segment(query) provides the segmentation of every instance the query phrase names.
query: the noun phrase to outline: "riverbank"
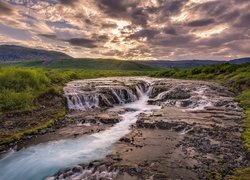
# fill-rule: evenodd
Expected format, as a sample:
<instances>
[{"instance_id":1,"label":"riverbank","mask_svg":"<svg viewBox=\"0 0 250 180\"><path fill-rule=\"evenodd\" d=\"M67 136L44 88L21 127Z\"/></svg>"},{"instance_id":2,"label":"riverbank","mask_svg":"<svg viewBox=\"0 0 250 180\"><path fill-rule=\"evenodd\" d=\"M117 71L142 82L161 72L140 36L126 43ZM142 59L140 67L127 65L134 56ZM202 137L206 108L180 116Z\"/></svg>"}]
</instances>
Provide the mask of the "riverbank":
<instances>
[{"instance_id":1,"label":"riverbank","mask_svg":"<svg viewBox=\"0 0 250 180\"><path fill-rule=\"evenodd\" d=\"M233 169L246 165L247 161L242 142L240 138L243 130L240 125L243 115L243 111L233 99L233 94L224 87L217 84L201 81L192 81L168 79L154 79L145 77L135 78L113 78L78 81L70 83L64 90L72 113L63 120L65 127L60 127L55 132L40 136L32 143L23 147L50 141L50 145L46 143L31 147L37 152L33 159L40 158L39 152L44 153L43 148L49 148L52 153L51 143L60 145L60 156L67 159L65 167L74 167L70 161L86 163L80 167L62 171L56 177L93 177L102 174L116 178L145 179L149 178L158 179L175 178L182 179L189 178L194 179L218 176L223 179L232 174ZM86 156L89 161L66 158L72 153L64 153L64 149L74 149L75 153L79 154L76 148L66 146L68 139L70 143L76 141L81 144L87 140L89 144L81 147L82 151L87 152ZM147 92L148 99L147 103L159 107L151 113L137 112L137 108L144 105L140 103L134 107L128 103L140 100L138 91ZM133 121L131 131L127 130L123 137L109 143L120 131L110 131L122 122L120 117L127 118ZM4 161L4 165L16 161L10 156ZM92 144L99 151L93 151L94 155L88 150L92 148ZM24 156L17 152L18 161L25 162L21 161ZM117 104L119 108L110 108L110 103ZM95 96L99 94L102 100L96 101ZM97 138L98 143L91 142L93 137ZM51 162L49 154L45 162ZM59 144L66 138L63 147ZM35 169L38 174L41 166ZM132 118L133 113L138 119ZM124 113L130 116L120 116ZM121 104L126 101L127 106ZM109 149L101 151L104 147ZM26 149L20 152L30 151ZM40 159L41 164L44 160Z\"/></svg>"},{"instance_id":2,"label":"riverbank","mask_svg":"<svg viewBox=\"0 0 250 180\"><path fill-rule=\"evenodd\" d=\"M43 130L42 129L35 133L30 135L25 135L22 137L30 137L26 139L28 140L21 139L25 141L22 146L21 144L18 149L32 145L38 144L42 142L46 142L50 140L57 140L63 138L71 138L78 137L85 134L89 134L100 131L100 126L95 130L94 128L92 132L90 131L88 132L84 130L86 124L86 129L92 129L93 123L90 128L88 122L82 127L77 128L77 124L78 118L75 118L76 121L72 121L72 116L64 118L60 118L56 121L55 126L52 126ZM226 86L231 86L229 82L233 83L231 90L237 93L244 91L240 97L239 95L239 100L242 106L246 109L249 107L249 96L247 96L247 90L248 86L247 83L249 82L246 75L248 71L242 71L242 74L236 71L232 73L225 71L225 75L220 75L218 81L223 82ZM243 135L244 142L246 147L248 147L249 141L248 142L249 136L248 117L243 125L244 132ZM217 169L216 167L215 170L208 173L212 177L221 177L221 169L220 165ZM243 177L248 176L247 174L249 170L248 169L244 170L238 170L236 176L237 177ZM185 77L188 78L199 78L199 73L193 77ZM78 133L73 129L79 129L80 132L82 128L82 133ZM64 125L72 127L62 130ZM101 131L108 128L113 125L105 126ZM16 144L12 144L11 147L15 147ZM162 125L160 122L155 125L158 125ZM243 129L240 129L241 134ZM227 82L224 80L228 78ZM152 100L151 103L155 103ZM219 115L222 112L218 112ZM187 101L183 104L188 103ZM87 116L83 114L82 116ZM69 125L72 123L74 125ZM244 68L247 69L247 66ZM232 94L229 96L233 96ZM209 74L206 75L210 76ZM32 115L28 114L30 116ZM59 131L56 130L59 129ZM125 175L128 176L128 174ZM231 169L233 168L228 168Z\"/></svg>"},{"instance_id":3,"label":"riverbank","mask_svg":"<svg viewBox=\"0 0 250 180\"><path fill-rule=\"evenodd\" d=\"M100 177L102 175L106 178L111 176L118 179L188 179L223 179L228 178L233 173L234 169L246 165L247 161L242 142L240 137L243 130L240 125L241 120L244 115L243 110L234 101L230 92L224 87L211 83L195 81L167 80L160 80L154 84L154 90L151 96L155 100L150 100L149 103L161 105L162 109L154 110L151 115L145 114L140 114L137 121L136 125L132 127L132 131L127 136L122 138L115 144L111 154L102 160L83 165L81 169L74 173L76 167L59 173L56 177L67 178Z\"/></svg>"}]
</instances>

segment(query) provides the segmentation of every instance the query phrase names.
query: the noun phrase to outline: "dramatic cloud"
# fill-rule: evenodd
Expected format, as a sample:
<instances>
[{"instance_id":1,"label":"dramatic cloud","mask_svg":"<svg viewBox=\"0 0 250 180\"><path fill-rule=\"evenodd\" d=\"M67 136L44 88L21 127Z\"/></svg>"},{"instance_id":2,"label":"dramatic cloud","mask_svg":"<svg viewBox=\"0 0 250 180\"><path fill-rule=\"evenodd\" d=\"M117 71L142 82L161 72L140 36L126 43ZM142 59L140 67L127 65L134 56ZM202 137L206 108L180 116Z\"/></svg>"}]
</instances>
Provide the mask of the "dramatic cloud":
<instances>
[{"instance_id":1,"label":"dramatic cloud","mask_svg":"<svg viewBox=\"0 0 250 180\"><path fill-rule=\"evenodd\" d=\"M61 51L66 52L75 57L95 57L129 59L227 59L250 56L250 12L249 14L250 5L249 0L147 0L143 1L133 0L34 0L30 1L24 0L0 0L0 34L1 44L16 44L33 47Z\"/></svg>"},{"instance_id":2,"label":"dramatic cloud","mask_svg":"<svg viewBox=\"0 0 250 180\"><path fill-rule=\"evenodd\" d=\"M9 15L13 14L13 10L5 3L1 0L0 1L0 16L3 15Z\"/></svg>"},{"instance_id":3,"label":"dramatic cloud","mask_svg":"<svg viewBox=\"0 0 250 180\"><path fill-rule=\"evenodd\" d=\"M187 25L193 27L205 26L215 23L214 19L210 19L212 18L208 19L204 19L196 20L190 22L189 21Z\"/></svg>"},{"instance_id":4,"label":"dramatic cloud","mask_svg":"<svg viewBox=\"0 0 250 180\"><path fill-rule=\"evenodd\" d=\"M50 39L54 39L55 40L59 38L54 34L37 34L40 36Z\"/></svg>"},{"instance_id":5,"label":"dramatic cloud","mask_svg":"<svg viewBox=\"0 0 250 180\"><path fill-rule=\"evenodd\" d=\"M73 38L65 41L69 42L71 45L78 46L80 46L88 48L96 48L97 46L95 45L95 41L89 39L79 38Z\"/></svg>"},{"instance_id":6,"label":"dramatic cloud","mask_svg":"<svg viewBox=\"0 0 250 180\"><path fill-rule=\"evenodd\" d=\"M173 35L177 35L177 33L175 29L171 27L166 27L167 28L163 29L163 32L167 34Z\"/></svg>"},{"instance_id":7,"label":"dramatic cloud","mask_svg":"<svg viewBox=\"0 0 250 180\"><path fill-rule=\"evenodd\" d=\"M143 29L131 35L130 38L137 39L142 38L146 38L150 39L157 35L159 33L158 30L152 29Z\"/></svg>"},{"instance_id":8,"label":"dramatic cloud","mask_svg":"<svg viewBox=\"0 0 250 180\"><path fill-rule=\"evenodd\" d=\"M60 3L64 5L70 6L74 6L78 1L79 0L59 0Z\"/></svg>"}]
</instances>

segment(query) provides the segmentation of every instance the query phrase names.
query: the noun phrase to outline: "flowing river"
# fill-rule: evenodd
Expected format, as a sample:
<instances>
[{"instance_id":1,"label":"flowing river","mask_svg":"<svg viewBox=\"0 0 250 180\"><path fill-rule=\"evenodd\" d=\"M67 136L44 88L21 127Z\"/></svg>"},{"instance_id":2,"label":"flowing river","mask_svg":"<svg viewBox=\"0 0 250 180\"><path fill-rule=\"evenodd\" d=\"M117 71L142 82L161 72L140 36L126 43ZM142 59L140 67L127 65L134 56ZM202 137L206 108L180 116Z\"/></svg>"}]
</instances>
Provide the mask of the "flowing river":
<instances>
[{"instance_id":1,"label":"flowing river","mask_svg":"<svg viewBox=\"0 0 250 180\"><path fill-rule=\"evenodd\" d=\"M119 115L122 117L122 121L105 131L72 139L67 139L45 143L30 147L29 148L11 152L0 160L0 180L40 180L53 175L59 171L59 170L74 166L80 163L88 163L94 160L103 158L112 150L112 145L122 137L129 133L130 126L136 122L137 118L140 113L150 113L154 109L159 109L161 106L152 105L148 105L148 95L137 89L139 92L139 100L121 106L123 107L135 109L135 111L129 111Z\"/></svg>"}]
</instances>

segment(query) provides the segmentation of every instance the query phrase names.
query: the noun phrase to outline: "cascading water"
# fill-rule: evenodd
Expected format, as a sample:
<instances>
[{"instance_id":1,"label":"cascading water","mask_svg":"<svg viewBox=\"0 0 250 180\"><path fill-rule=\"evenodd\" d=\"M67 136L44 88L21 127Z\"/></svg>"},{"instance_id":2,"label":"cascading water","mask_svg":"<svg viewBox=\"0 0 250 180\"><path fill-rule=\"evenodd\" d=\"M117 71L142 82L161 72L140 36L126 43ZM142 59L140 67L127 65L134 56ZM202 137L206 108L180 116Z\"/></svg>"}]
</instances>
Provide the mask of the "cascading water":
<instances>
[{"instance_id":1,"label":"cascading water","mask_svg":"<svg viewBox=\"0 0 250 180\"><path fill-rule=\"evenodd\" d=\"M105 157L110 151L113 144L129 132L129 127L137 121L137 118L140 113L144 113L152 111L152 109L157 109L161 107L147 104L148 98L145 92L142 91L142 87L136 87L137 94L139 94L139 100L122 106L126 108L135 109L135 111L130 111L120 115L123 120L109 129L102 132L77 138L50 142L34 146L15 152L10 153L0 160L0 179L12 180L21 179L26 180L30 179L35 180L39 180L53 175L62 169L76 165L80 163L87 163L91 161ZM72 102L77 109L83 106L82 100L77 99L76 101ZM79 103L76 107L76 102ZM72 104L68 105L72 107Z\"/></svg>"},{"instance_id":2,"label":"cascading water","mask_svg":"<svg viewBox=\"0 0 250 180\"><path fill-rule=\"evenodd\" d=\"M131 102L138 100L138 96L128 87L126 85L120 86L122 85L117 85L111 84L113 85L112 87L108 86L95 86L95 89L91 91L90 92L75 86L75 84L71 85L70 85L64 89L65 95L67 99L68 104L68 108L71 110L83 110L95 108L108 106L109 107L114 105L123 104ZM141 88L141 86L137 86ZM85 85L87 84L82 84Z\"/></svg>"},{"instance_id":3,"label":"cascading water","mask_svg":"<svg viewBox=\"0 0 250 180\"><path fill-rule=\"evenodd\" d=\"M120 82L114 78L103 79L76 81L70 83L64 88L64 92L67 99L69 110L85 110L106 107L111 107L115 105L119 105L127 109L135 109L132 111L128 111L120 115L123 120L110 128L104 131L90 135L86 135L78 138L55 141L41 144L24 149L16 152L12 152L8 154L0 160L0 179L7 180L26 180L30 179L35 180L39 180L53 175L62 169L74 166L80 163L87 163L105 157L110 151L114 143L129 132L129 127L136 122L140 113L147 113L162 107L148 104L149 97L155 97L154 100L164 104L166 99L166 95L169 97L175 97L175 103L182 100L176 94L179 88L174 88L170 91L169 86L179 86L172 82L164 80L158 83L158 80L151 78L120 78ZM196 108L203 105L209 106L209 99L204 94L207 87L203 87L194 89L193 86L186 85L192 97L186 99L193 101L187 108L191 107Z\"/></svg>"}]
</instances>

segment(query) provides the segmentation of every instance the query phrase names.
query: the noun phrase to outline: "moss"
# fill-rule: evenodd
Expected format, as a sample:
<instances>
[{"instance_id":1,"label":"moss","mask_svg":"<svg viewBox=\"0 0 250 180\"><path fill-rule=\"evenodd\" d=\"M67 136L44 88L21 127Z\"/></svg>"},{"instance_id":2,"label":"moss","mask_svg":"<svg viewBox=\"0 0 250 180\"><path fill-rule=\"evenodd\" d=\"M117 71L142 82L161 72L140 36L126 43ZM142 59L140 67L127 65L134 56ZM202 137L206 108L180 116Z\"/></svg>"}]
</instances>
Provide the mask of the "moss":
<instances>
[{"instance_id":1,"label":"moss","mask_svg":"<svg viewBox=\"0 0 250 180\"><path fill-rule=\"evenodd\" d=\"M75 70L49 69L35 68L13 67L0 67L0 114L8 112L25 111L32 110L35 105L39 105L36 100L40 95L50 91L52 89L56 90L55 86L59 90L68 82L72 80L81 79L116 76L136 76L149 75L153 72L147 71L132 71L110 70Z\"/></svg>"},{"instance_id":2,"label":"moss","mask_svg":"<svg viewBox=\"0 0 250 180\"><path fill-rule=\"evenodd\" d=\"M37 134L40 130L45 129L51 127L58 118L63 117L66 113L67 112L63 109L59 110L58 111L53 117L53 118L45 122L45 123L34 126L35 127L25 129L18 132L16 132L10 135L4 135L2 132L0 135L0 140L1 138L0 145L7 144L12 142L17 141L21 139L26 136L31 135Z\"/></svg>"},{"instance_id":3,"label":"moss","mask_svg":"<svg viewBox=\"0 0 250 180\"><path fill-rule=\"evenodd\" d=\"M247 167L243 168L236 169L233 176L232 176L227 179L236 180L249 180L250 174L250 163Z\"/></svg>"},{"instance_id":4,"label":"moss","mask_svg":"<svg viewBox=\"0 0 250 180\"><path fill-rule=\"evenodd\" d=\"M216 171L211 171L207 172L206 177L206 179L211 180L221 180L222 178L220 170L214 170Z\"/></svg>"},{"instance_id":5,"label":"moss","mask_svg":"<svg viewBox=\"0 0 250 180\"><path fill-rule=\"evenodd\" d=\"M240 102L241 106L245 109L246 116L242 123L242 127L244 128L244 132L242 133L242 137L246 151L250 154L250 63L244 63L246 64L239 65L227 64L207 66L205 67L199 67L191 69L185 70L163 70L152 74L153 77L161 77L189 79L196 79L210 81L214 81L228 87L231 91L239 95L236 99ZM249 179L250 175L250 164L249 166L237 169L234 173L234 175L228 178L235 179ZM208 179L222 179L219 174L221 173L217 172L208 172Z\"/></svg>"},{"instance_id":6,"label":"moss","mask_svg":"<svg viewBox=\"0 0 250 180\"><path fill-rule=\"evenodd\" d=\"M244 131L242 135L244 144L248 153L250 153L250 75L250 63L239 65L225 64L219 65L215 65L203 67L199 67L186 70L177 70L179 69L172 70L150 71L117 71L109 70L111 71L103 70L72 70L48 69L34 68L12 67L0 67L0 114L14 110L19 111L26 110L35 106L39 106L40 98L45 99L51 96L60 94L61 87L71 80L115 76L145 76L174 78L203 80L210 81L214 81L226 86L231 90L239 95L237 99L245 110L246 114L246 117L242 124ZM3 137L5 143L19 139L28 134L36 133L39 129L43 129L52 125L55 120L51 120L46 123L14 134L10 136L5 136L0 133L0 137ZM250 165L248 167L236 170L233 176L229 178L236 179L245 179L245 177L250 177ZM211 172L207 175L215 179L218 178L220 179L219 172ZM28 96L21 96L26 94ZM67 66L68 69L71 66Z\"/></svg>"},{"instance_id":7,"label":"moss","mask_svg":"<svg viewBox=\"0 0 250 180\"><path fill-rule=\"evenodd\" d=\"M242 126L244 129L244 133L243 131L242 137L246 151L249 156L250 152L250 90L245 90L247 91L243 91L237 98L237 99L241 105L245 110L245 114L246 116L243 121ZM250 164L249 164L245 167L236 169L233 174L229 179L236 180L248 180L250 176Z\"/></svg>"}]
</instances>

